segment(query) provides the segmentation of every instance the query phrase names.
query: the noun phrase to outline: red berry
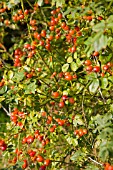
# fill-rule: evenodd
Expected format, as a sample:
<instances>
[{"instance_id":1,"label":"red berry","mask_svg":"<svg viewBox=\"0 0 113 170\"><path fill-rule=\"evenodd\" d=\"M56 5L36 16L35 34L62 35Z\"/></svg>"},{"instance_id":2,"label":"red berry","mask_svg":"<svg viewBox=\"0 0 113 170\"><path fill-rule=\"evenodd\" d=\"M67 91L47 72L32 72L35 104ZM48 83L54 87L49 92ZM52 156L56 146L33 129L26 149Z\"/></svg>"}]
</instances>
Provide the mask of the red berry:
<instances>
[{"instance_id":1,"label":"red berry","mask_svg":"<svg viewBox=\"0 0 113 170\"><path fill-rule=\"evenodd\" d=\"M59 96L59 92L53 92L52 95L54 98L58 98Z\"/></svg>"},{"instance_id":2,"label":"red berry","mask_svg":"<svg viewBox=\"0 0 113 170\"><path fill-rule=\"evenodd\" d=\"M80 130L75 130L74 133L74 135L77 135L79 131Z\"/></svg>"},{"instance_id":3,"label":"red berry","mask_svg":"<svg viewBox=\"0 0 113 170\"><path fill-rule=\"evenodd\" d=\"M61 28L63 29L66 25L66 23L64 22L61 23Z\"/></svg>"},{"instance_id":4,"label":"red berry","mask_svg":"<svg viewBox=\"0 0 113 170\"><path fill-rule=\"evenodd\" d=\"M75 101L74 98L69 98L69 102L72 104L74 104Z\"/></svg>"},{"instance_id":5,"label":"red berry","mask_svg":"<svg viewBox=\"0 0 113 170\"><path fill-rule=\"evenodd\" d=\"M83 129L83 134L87 134L87 129Z\"/></svg>"},{"instance_id":6,"label":"red berry","mask_svg":"<svg viewBox=\"0 0 113 170\"><path fill-rule=\"evenodd\" d=\"M4 151L7 149L7 145L5 144L1 146L0 148L3 152Z\"/></svg>"},{"instance_id":7,"label":"red berry","mask_svg":"<svg viewBox=\"0 0 113 170\"><path fill-rule=\"evenodd\" d=\"M32 136L28 136L27 139L27 143L29 144L33 143L34 139L34 137Z\"/></svg>"},{"instance_id":8,"label":"red berry","mask_svg":"<svg viewBox=\"0 0 113 170\"><path fill-rule=\"evenodd\" d=\"M78 132L78 134L80 137L83 136L84 132L83 134L83 129L80 129Z\"/></svg>"},{"instance_id":9,"label":"red berry","mask_svg":"<svg viewBox=\"0 0 113 170\"><path fill-rule=\"evenodd\" d=\"M90 73L93 69L92 65L90 65L86 67L86 71L90 71Z\"/></svg>"},{"instance_id":10,"label":"red berry","mask_svg":"<svg viewBox=\"0 0 113 170\"><path fill-rule=\"evenodd\" d=\"M104 65L103 68L104 71L106 71L110 68L109 67L108 65Z\"/></svg>"},{"instance_id":11,"label":"red berry","mask_svg":"<svg viewBox=\"0 0 113 170\"><path fill-rule=\"evenodd\" d=\"M23 169L27 168L28 165L27 160L23 160L24 164L22 166Z\"/></svg>"},{"instance_id":12,"label":"red berry","mask_svg":"<svg viewBox=\"0 0 113 170\"><path fill-rule=\"evenodd\" d=\"M65 106L64 102L62 100L59 104L59 107L62 108Z\"/></svg>"},{"instance_id":13,"label":"red berry","mask_svg":"<svg viewBox=\"0 0 113 170\"><path fill-rule=\"evenodd\" d=\"M71 49L71 51L73 54L76 50L76 47L74 45Z\"/></svg>"},{"instance_id":14,"label":"red berry","mask_svg":"<svg viewBox=\"0 0 113 170\"><path fill-rule=\"evenodd\" d=\"M113 63L109 62L108 61L107 65L109 68L113 66Z\"/></svg>"},{"instance_id":15,"label":"red berry","mask_svg":"<svg viewBox=\"0 0 113 170\"><path fill-rule=\"evenodd\" d=\"M113 166L109 166L108 169L109 170L113 170Z\"/></svg>"},{"instance_id":16,"label":"red berry","mask_svg":"<svg viewBox=\"0 0 113 170\"><path fill-rule=\"evenodd\" d=\"M58 124L61 126L63 126L65 124L65 120L58 120Z\"/></svg>"},{"instance_id":17,"label":"red berry","mask_svg":"<svg viewBox=\"0 0 113 170\"><path fill-rule=\"evenodd\" d=\"M40 166L39 170L46 170L46 166L45 165L41 165L43 166Z\"/></svg>"},{"instance_id":18,"label":"red berry","mask_svg":"<svg viewBox=\"0 0 113 170\"><path fill-rule=\"evenodd\" d=\"M73 79L73 76L69 74L70 75L66 75L65 78L65 80L70 81Z\"/></svg>"},{"instance_id":19,"label":"red berry","mask_svg":"<svg viewBox=\"0 0 113 170\"><path fill-rule=\"evenodd\" d=\"M99 54L98 50L97 52L96 50L93 54L93 56L98 56Z\"/></svg>"},{"instance_id":20,"label":"red berry","mask_svg":"<svg viewBox=\"0 0 113 170\"><path fill-rule=\"evenodd\" d=\"M41 36L44 37L46 37L46 30L42 30L41 32Z\"/></svg>"},{"instance_id":21,"label":"red berry","mask_svg":"<svg viewBox=\"0 0 113 170\"><path fill-rule=\"evenodd\" d=\"M30 20L30 25L32 25L32 26L36 25L36 20Z\"/></svg>"},{"instance_id":22,"label":"red berry","mask_svg":"<svg viewBox=\"0 0 113 170\"><path fill-rule=\"evenodd\" d=\"M50 159L46 159L45 161L44 159L44 165L47 166L51 163Z\"/></svg>"},{"instance_id":23,"label":"red berry","mask_svg":"<svg viewBox=\"0 0 113 170\"><path fill-rule=\"evenodd\" d=\"M44 160L44 158L40 155L37 156L37 161L39 162L43 162Z\"/></svg>"},{"instance_id":24,"label":"red berry","mask_svg":"<svg viewBox=\"0 0 113 170\"><path fill-rule=\"evenodd\" d=\"M100 72L100 66L94 66L93 71L96 72Z\"/></svg>"},{"instance_id":25,"label":"red berry","mask_svg":"<svg viewBox=\"0 0 113 170\"><path fill-rule=\"evenodd\" d=\"M86 66L88 66L92 64L91 60L87 60L84 62Z\"/></svg>"},{"instance_id":26,"label":"red berry","mask_svg":"<svg viewBox=\"0 0 113 170\"><path fill-rule=\"evenodd\" d=\"M27 138L25 136L22 140L22 144L28 143L27 142Z\"/></svg>"},{"instance_id":27,"label":"red berry","mask_svg":"<svg viewBox=\"0 0 113 170\"><path fill-rule=\"evenodd\" d=\"M98 16L98 18L96 18L100 21L104 19L103 18L102 16Z\"/></svg>"},{"instance_id":28,"label":"red berry","mask_svg":"<svg viewBox=\"0 0 113 170\"><path fill-rule=\"evenodd\" d=\"M42 40L40 40L39 43L41 46L44 46L44 41Z\"/></svg>"},{"instance_id":29,"label":"red berry","mask_svg":"<svg viewBox=\"0 0 113 170\"><path fill-rule=\"evenodd\" d=\"M63 102L64 101L68 99L68 96L67 95L63 95L62 98Z\"/></svg>"},{"instance_id":30,"label":"red berry","mask_svg":"<svg viewBox=\"0 0 113 170\"><path fill-rule=\"evenodd\" d=\"M62 19L62 13L59 13L58 16L59 19Z\"/></svg>"},{"instance_id":31,"label":"red berry","mask_svg":"<svg viewBox=\"0 0 113 170\"><path fill-rule=\"evenodd\" d=\"M50 31L54 31L55 27L56 26L51 26L49 27Z\"/></svg>"},{"instance_id":32,"label":"red berry","mask_svg":"<svg viewBox=\"0 0 113 170\"><path fill-rule=\"evenodd\" d=\"M35 151L31 150L29 154L31 156L29 157L34 157L36 153Z\"/></svg>"},{"instance_id":33,"label":"red berry","mask_svg":"<svg viewBox=\"0 0 113 170\"><path fill-rule=\"evenodd\" d=\"M0 140L0 147L4 145L5 143L5 141L4 140Z\"/></svg>"}]
</instances>

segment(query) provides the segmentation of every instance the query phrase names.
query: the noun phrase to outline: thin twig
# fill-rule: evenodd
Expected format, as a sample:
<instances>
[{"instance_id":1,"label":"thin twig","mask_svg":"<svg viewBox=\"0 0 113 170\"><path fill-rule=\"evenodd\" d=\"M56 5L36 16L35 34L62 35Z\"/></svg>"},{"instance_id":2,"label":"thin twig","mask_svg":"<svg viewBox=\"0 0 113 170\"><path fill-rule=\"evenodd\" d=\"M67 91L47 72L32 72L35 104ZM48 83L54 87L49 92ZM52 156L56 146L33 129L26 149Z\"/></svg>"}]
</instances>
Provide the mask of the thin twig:
<instances>
[{"instance_id":1,"label":"thin twig","mask_svg":"<svg viewBox=\"0 0 113 170\"><path fill-rule=\"evenodd\" d=\"M93 162L101 166L103 166L103 164L98 162L90 157L87 158L89 159Z\"/></svg>"},{"instance_id":2,"label":"thin twig","mask_svg":"<svg viewBox=\"0 0 113 170\"><path fill-rule=\"evenodd\" d=\"M105 105L106 103L106 102L104 98L100 87L98 88L100 89L98 89L101 96L104 102Z\"/></svg>"},{"instance_id":3,"label":"thin twig","mask_svg":"<svg viewBox=\"0 0 113 170\"><path fill-rule=\"evenodd\" d=\"M70 163L61 161L52 160L52 162L56 162L60 163L65 164L75 165L75 163L71 163L70 161Z\"/></svg>"},{"instance_id":4,"label":"thin twig","mask_svg":"<svg viewBox=\"0 0 113 170\"><path fill-rule=\"evenodd\" d=\"M68 24L68 22L65 17L63 12L62 9L60 9L64 19L65 19L66 24Z\"/></svg>"},{"instance_id":5,"label":"thin twig","mask_svg":"<svg viewBox=\"0 0 113 170\"><path fill-rule=\"evenodd\" d=\"M1 104L2 109L5 111L8 116L10 116L10 114L5 107Z\"/></svg>"},{"instance_id":6,"label":"thin twig","mask_svg":"<svg viewBox=\"0 0 113 170\"><path fill-rule=\"evenodd\" d=\"M84 107L84 97L83 95L82 104L82 113L84 120L86 128L87 126L88 128L87 123L85 114Z\"/></svg>"}]
</instances>

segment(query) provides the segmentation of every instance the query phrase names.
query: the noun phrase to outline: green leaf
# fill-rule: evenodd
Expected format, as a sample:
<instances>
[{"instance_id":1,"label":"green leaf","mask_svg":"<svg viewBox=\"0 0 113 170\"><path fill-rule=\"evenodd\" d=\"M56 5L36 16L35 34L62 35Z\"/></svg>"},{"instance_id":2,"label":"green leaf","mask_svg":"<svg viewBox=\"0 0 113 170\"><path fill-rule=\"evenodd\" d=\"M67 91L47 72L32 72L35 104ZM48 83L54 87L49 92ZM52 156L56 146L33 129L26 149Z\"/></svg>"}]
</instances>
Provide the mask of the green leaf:
<instances>
[{"instance_id":1,"label":"green leaf","mask_svg":"<svg viewBox=\"0 0 113 170\"><path fill-rule=\"evenodd\" d=\"M113 23L109 23L108 25L107 23L107 28L113 28Z\"/></svg>"},{"instance_id":2,"label":"green leaf","mask_svg":"<svg viewBox=\"0 0 113 170\"><path fill-rule=\"evenodd\" d=\"M14 74L13 71L9 70L11 71L8 71L8 79L12 79Z\"/></svg>"},{"instance_id":3,"label":"green leaf","mask_svg":"<svg viewBox=\"0 0 113 170\"><path fill-rule=\"evenodd\" d=\"M68 70L69 66L69 64L67 63L62 66L62 71L65 72Z\"/></svg>"},{"instance_id":4,"label":"green leaf","mask_svg":"<svg viewBox=\"0 0 113 170\"><path fill-rule=\"evenodd\" d=\"M107 148L106 147L102 147L99 152L99 158L100 156L103 162L104 162L108 159L109 155L109 152Z\"/></svg>"},{"instance_id":5,"label":"green leaf","mask_svg":"<svg viewBox=\"0 0 113 170\"><path fill-rule=\"evenodd\" d=\"M65 4L65 0L52 0L52 5L55 5L56 2L56 7L62 7L63 4Z\"/></svg>"},{"instance_id":6,"label":"green leaf","mask_svg":"<svg viewBox=\"0 0 113 170\"><path fill-rule=\"evenodd\" d=\"M76 71L78 68L77 64L74 62L73 61L70 65L72 71Z\"/></svg>"},{"instance_id":7,"label":"green leaf","mask_svg":"<svg viewBox=\"0 0 113 170\"><path fill-rule=\"evenodd\" d=\"M43 5L43 0L38 0L38 5L41 6Z\"/></svg>"},{"instance_id":8,"label":"green leaf","mask_svg":"<svg viewBox=\"0 0 113 170\"><path fill-rule=\"evenodd\" d=\"M77 52L75 52L74 55L74 59L77 59Z\"/></svg>"},{"instance_id":9,"label":"green leaf","mask_svg":"<svg viewBox=\"0 0 113 170\"><path fill-rule=\"evenodd\" d=\"M64 16L70 13L71 11L72 13L73 8L71 8L67 9L64 13Z\"/></svg>"},{"instance_id":10,"label":"green leaf","mask_svg":"<svg viewBox=\"0 0 113 170\"><path fill-rule=\"evenodd\" d=\"M97 32L104 31L105 27L105 21L101 21L101 22L93 26L93 31Z\"/></svg>"},{"instance_id":11,"label":"green leaf","mask_svg":"<svg viewBox=\"0 0 113 170\"><path fill-rule=\"evenodd\" d=\"M73 62L73 58L71 56L67 58L67 63L69 63Z\"/></svg>"},{"instance_id":12,"label":"green leaf","mask_svg":"<svg viewBox=\"0 0 113 170\"><path fill-rule=\"evenodd\" d=\"M86 75L86 79L88 80L92 80L97 78L97 74L93 72L90 74Z\"/></svg>"},{"instance_id":13,"label":"green leaf","mask_svg":"<svg viewBox=\"0 0 113 170\"><path fill-rule=\"evenodd\" d=\"M108 84L108 79L106 78L102 78L101 81L101 87L102 89L106 89L106 88Z\"/></svg>"},{"instance_id":14,"label":"green leaf","mask_svg":"<svg viewBox=\"0 0 113 170\"><path fill-rule=\"evenodd\" d=\"M83 170L99 170L99 169L96 165L88 164L87 164L86 168Z\"/></svg>"},{"instance_id":15,"label":"green leaf","mask_svg":"<svg viewBox=\"0 0 113 170\"><path fill-rule=\"evenodd\" d=\"M113 113L113 104L111 104L110 109Z\"/></svg>"},{"instance_id":16,"label":"green leaf","mask_svg":"<svg viewBox=\"0 0 113 170\"><path fill-rule=\"evenodd\" d=\"M6 85L4 86L0 89L0 94L4 94L7 90L7 86Z\"/></svg>"},{"instance_id":17,"label":"green leaf","mask_svg":"<svg viewBox=\"0 0 113 170\"><path fill-rule=\"evenodd\" d=\"M0 102L1 102L6 99L2 96L0 96Z\"/></svg>"},{"instance_id":18,"label":"green leaf","mask_svg":"<svg viewBox=\"0 0 113 170\"><path fill-rule=\"evenodd\" d=\"M65 137L68 143L74 145L72 146L77 146L78 144L78 143L77 139L74 139L74 138L67 135Z\"/></svg>"},{"instance_id":19,"label":"green leaf","mask_svg":"<svg viewBox=\"0 0 113 170\"><path fill-rule=\"evenodd\" d=\"M108 77L108 81L109 79L113 84L113 76L109 76L111 77Z\"/></svg>"},{"instance_id":20,"label":"green leaf","mask_svg":"<svg viewBox=\"0 0 113 170\"><path fill-rule=\"evenodd\" d=\"M83 62L78 58L76 60L77 65L80 66L81 66Z\"/></svg>"},{"instance_id":21,"label":"green leaf","mask_svg":"<svg viewBox=\"0 0 113 170\"><path fill-rule=\"evenodd\" d=\"M35 94L35 89L36 91L37 85L34 83L36 82L34 82L26 86L25 87L25 94L30 94L31 93Z\"/></svg>"},{"instance_id":22,"label":"green leaf","mask_svg":"<svg viewBox=\"0 0 113 170\"><path fill-rule=\"evenodd\" d=\"M23 70L19 72L16 72L13 78L14 81L19 82L22 80L23 80L24 76L24 71Z\"/></svg>"},{"instance_id":23,"label":"green leaf","mask_svg":"<svg viewBox=\"0 0 113 170\"><path fill-rule=\"evenodd\" d=\"M86 156L86 153L82 152L84 151L79 150L77 151L69 158L73 161L81 161L83 158L84 157Z\"/></svg>"},{"instance_id":24,"label":"green leaf","mask_svg":"<svg viewBox=\"0 0 113 170\"><path fill-rule=\"evenodd\" d=\"M90 85L89 88L90 93L96 93L97 90L99 86L99 80L98 79L94 79Z\"/></svg>"},{"instance_id":25,"label":"green leaf","mask_svg":"<svg viewBox=\"0 0 113 170\"><path fill-rule=\"evenodd\" d=\"M76 127L78 125L84 125L83 118L82 120L82 115L76 115L73 121L73 125Z\"/></svg>"},{"instance_id":26,"label":"green leaf","mask_svg":"<svg viewBox=\"0 0 113 170\"><path fill-rule=\"evenodd\" d=\"M102 35L99 40L99 45L101 45L101 48L106 48L108 41L108 40L107 36L103 35Z\"/></svg>"},{"instance_id":27,"label":"green leaf","mask_svg":"<svg viewBox=\"0 0 113 170\"><path fill-rule=\"evenodd\" d=\"M99 51L103 48L106 48L108 41L108 40L107 36L106 36L102 34L96 41L92 41L94 42L93 45L95 51Z\"/></svg>"}]
</instances>

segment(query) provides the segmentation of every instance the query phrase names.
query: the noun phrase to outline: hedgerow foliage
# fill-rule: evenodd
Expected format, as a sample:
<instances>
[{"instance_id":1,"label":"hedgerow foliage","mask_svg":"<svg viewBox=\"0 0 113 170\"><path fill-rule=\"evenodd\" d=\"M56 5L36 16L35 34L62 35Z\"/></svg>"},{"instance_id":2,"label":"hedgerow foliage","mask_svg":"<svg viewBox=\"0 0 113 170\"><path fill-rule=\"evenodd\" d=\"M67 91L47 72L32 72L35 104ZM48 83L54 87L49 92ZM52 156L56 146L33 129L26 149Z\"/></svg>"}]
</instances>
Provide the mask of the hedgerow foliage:
<instances>
[{"instance_id":1,"label":"hedgerow foliage","mask_svg":"<svg viewBox=\"0 0 113 170\"><path fill-rule=\"evenodd\" d=\"M6 133L1 133L0 144L0 168L7 169L15 168L47 170L83 170L81 169L90 170L113 170L113 156L113 36L113 1L109 0L68 0L39 0L35 1L29 0L8 0L0 3L0 93L0 106L10 118L10 122L6 124L7 129Z\"/></svg>"}]
</instances>

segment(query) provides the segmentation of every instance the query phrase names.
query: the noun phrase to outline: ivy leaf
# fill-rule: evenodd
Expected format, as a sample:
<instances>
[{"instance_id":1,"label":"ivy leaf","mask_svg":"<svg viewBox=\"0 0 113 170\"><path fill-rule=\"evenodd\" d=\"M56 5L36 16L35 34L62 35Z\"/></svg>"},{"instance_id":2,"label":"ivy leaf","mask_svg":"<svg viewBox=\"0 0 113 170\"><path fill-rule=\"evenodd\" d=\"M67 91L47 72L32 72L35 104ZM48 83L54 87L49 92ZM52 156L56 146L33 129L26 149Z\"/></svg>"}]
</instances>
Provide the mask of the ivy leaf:
<instances>
[{"instance_id":1,"label":"ivy leaf","mask_svg":"<svg viewBox=\"0 0 113 170\"><path fill-rule=\"evenodd\" d=\"M90 85L89 88L90 93L96 93L97 90L99 86L99 80L98 79L94 79Z\"/></svg>"}]
</instances>

